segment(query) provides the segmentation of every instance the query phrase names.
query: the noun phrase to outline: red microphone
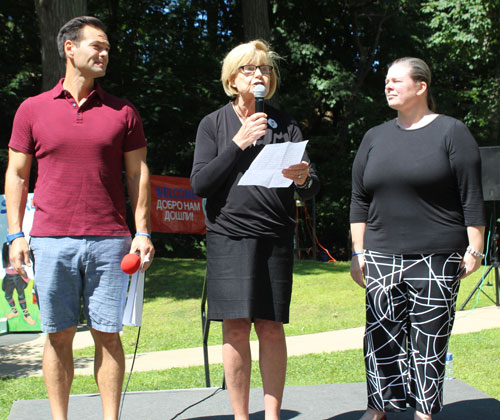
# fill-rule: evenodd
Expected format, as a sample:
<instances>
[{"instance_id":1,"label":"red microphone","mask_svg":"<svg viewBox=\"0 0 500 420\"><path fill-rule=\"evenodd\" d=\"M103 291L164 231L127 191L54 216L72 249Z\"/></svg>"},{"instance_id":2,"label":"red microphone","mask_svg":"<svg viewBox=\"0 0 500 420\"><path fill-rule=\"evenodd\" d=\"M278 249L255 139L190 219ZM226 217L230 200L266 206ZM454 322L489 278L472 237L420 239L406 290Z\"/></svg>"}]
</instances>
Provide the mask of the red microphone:
<instances>
[{"instance_id":1,"label":"red microphone","mask_svg":"<svg viewBox=\"0 0 500 420\"><path fill-rule=\"evenodd\" d=\"M129 275L133 274L138 271L140 267L141 261L140 257L136 254L132 253L129 253L124 256L121 262L121 267L122 271Z\"/></svg>"}]
</instances>

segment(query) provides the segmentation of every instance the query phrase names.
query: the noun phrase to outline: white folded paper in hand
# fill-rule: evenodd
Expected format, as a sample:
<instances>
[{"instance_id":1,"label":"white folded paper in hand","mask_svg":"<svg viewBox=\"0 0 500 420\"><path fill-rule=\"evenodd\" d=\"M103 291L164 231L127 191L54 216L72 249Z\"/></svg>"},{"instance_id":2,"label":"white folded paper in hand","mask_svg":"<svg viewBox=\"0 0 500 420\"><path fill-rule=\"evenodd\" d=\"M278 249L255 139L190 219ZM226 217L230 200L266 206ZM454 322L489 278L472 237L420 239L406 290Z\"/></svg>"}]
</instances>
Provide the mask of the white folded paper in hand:
<instances>
[{"instance_id":1,"label":"white folded paper in hand","mask_svg":"<svg viewBox=\"0 0 500 420\"><path fill-rule=\"evenodd\" d=\"M242 186L249 185L254 185L263 186L269 188L285 188L291 186L292 180L284 177L280 171L290 166L301 162L308 140L296 143L292 142L288 142L266 145L253 161L248 169L239 180L238 185Z\"/></svg>"},{"instance_id":2,"label":"white folded paper in hand","mask_svg":"<svg viewBox=\"0 0 500 420\"><path fill-rule=\"evenodd\" d=\"M131 276L131 280L126 304L122 322L124 325L131 326L141 326L142 322L143 302L145 273L141 272L144 263L150 261L146 258L139 270Z\"/></svg>"}]
</instances>

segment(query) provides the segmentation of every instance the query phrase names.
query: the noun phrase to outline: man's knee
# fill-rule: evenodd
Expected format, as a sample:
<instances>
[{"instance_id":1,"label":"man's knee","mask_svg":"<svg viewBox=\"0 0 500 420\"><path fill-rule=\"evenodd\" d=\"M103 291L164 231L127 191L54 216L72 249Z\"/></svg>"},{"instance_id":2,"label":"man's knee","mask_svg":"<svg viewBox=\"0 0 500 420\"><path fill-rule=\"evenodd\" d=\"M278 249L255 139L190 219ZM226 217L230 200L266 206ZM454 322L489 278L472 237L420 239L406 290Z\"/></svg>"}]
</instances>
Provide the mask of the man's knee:
<instances>
[{"instance_id":1,"label":"man's knee","mask_svg":"<svg viewBox=\"0 0 500 420\"><path fill-rule=\"evenodd\" d=\"M55 349L61 349L69 347L70 348L72 347L72 343L76 332L76 327L71 327L64 330L52 333L48 333L47 338L48 343Z\"/></svg>"},{"instance_id":2,"label":"man's knee","mask_svg":"<svg viewBox=\"0 0 500 420\"><path fill-rule=\"evenodd\" d=\"M110 353L123 352L121 341L119 333L110 333L106 332L98 331L94 329L90 329L97 349L99 347L105 349Z\"/></svg>"}]
</instances>

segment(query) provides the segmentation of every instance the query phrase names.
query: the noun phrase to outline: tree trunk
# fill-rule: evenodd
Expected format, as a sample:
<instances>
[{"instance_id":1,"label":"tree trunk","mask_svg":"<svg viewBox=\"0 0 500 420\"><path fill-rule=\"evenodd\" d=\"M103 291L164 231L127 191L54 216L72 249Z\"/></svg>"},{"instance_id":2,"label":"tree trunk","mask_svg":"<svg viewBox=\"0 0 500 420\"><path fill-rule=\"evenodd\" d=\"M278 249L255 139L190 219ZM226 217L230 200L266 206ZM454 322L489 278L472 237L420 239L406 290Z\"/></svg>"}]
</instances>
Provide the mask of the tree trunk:
<instances>
[{"instance_id":1,"label":"tree trunk","mask_svg":"<svg viewBox=\"0 0 500 420\"><path fill-rule=\"evenodd\" d=\"M207 12L207 33L209 45L215 46L217 42L218 20L219 5L217 1L209 0L205 2L204 6Z\"/></svg>"},{"instance_id":2,"label":"tree trunk","mask_svg":"<svg viewBox=\"0 0 500 420\"><path fill-rule=\"evenodd\" d=\"M268 0L241 0L242 3L244 38L245 42L247 42L258 39L265 40L263 41L270 42L270 31L268 7L269 7ZM278 91L276 91L272 98L268 100L268 103L276 108L280 108Z\"/></svg>"},{"instance_id":3,"label":"tree trunk","mask_svg":"<svg viewBox=\"0 0 500 420\"><path fill-rule=\"evenodd\" d=\"M42 92L52 88L64 74L65 70L65 60L60 57L57 48L57 35L61 26L74 17L86 15L87 11L87 0L34 0L39 23L42 49L42 70L43 74L42 87Z\"/></svg>"},{"instance_id":4,"label":"tree trunk","mask_svg":"<svg viewBox=\"0 0 500 420\"><path fill-rule=\"evenodd\" d=\"M244 31L244 38L245 42L257 39L261 39L270 42L270 33L268 9L269 5L267 0L242 0L243 23Z\"/></svg>"}]
</instances>

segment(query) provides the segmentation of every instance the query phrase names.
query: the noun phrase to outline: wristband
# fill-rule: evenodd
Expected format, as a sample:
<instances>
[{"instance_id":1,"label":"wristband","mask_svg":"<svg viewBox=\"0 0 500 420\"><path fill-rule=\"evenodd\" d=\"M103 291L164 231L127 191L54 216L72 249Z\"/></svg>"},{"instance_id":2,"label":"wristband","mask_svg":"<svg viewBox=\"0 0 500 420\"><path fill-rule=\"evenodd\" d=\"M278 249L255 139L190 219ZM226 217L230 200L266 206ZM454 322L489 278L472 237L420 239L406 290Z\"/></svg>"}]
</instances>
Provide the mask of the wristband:
<instances>
[{"instance_id":1,"label":"wristband","mask_svg":"<svg viewBox=\"0 0 500 420\"><path fill-rule=\"evenodd\" d=\"M304 183L305 184L299 185L295 184L296 188L299 189L308 189L312 186L313 180L311 176L309 175Z\"/></svg>"},{"instance_id":2,"label":"wristband","mask_svg":"<svg viewBox=\"0 0 500 420\"><path fill-rule=\"evenodd\" d=\"M7 241L9 245L16 239L20 237L25 237L24 232L21 231L13 234L7 235Z\"/></svg>"},{"instance_id":3,"label":"wristband","mask_svg":"<svg viewBox=\"0 0 500 420\"><path fill-rule=\"evenodd\" d=\"M361 252L354 252L353 251L352 256L363 255L364 255L364 251L359 251Z\"/></svg>"},{"instance_id":4,"label":"wristband","mask_svg":"<svg viewBox=\"0 0 500 420\"><path fill-rule=\"evenodd\" d=\"M482 252L477 251L469 245L466 251L472 255L476 257L483 258L485 257L485 254L481 253Z\"/></svg>"},{"instance_id":5,"label":"wristband","mask_svg":"<svg viewBox=\"0 0 500 420\"><path fill-rule=\"evenodd\" d=\"M135 237L140 236L145 236L149 238L150 239L151 239L151 235L149 233L145 232L136 232L135 235Z\"/></svg>"}]
</instances>

